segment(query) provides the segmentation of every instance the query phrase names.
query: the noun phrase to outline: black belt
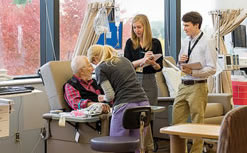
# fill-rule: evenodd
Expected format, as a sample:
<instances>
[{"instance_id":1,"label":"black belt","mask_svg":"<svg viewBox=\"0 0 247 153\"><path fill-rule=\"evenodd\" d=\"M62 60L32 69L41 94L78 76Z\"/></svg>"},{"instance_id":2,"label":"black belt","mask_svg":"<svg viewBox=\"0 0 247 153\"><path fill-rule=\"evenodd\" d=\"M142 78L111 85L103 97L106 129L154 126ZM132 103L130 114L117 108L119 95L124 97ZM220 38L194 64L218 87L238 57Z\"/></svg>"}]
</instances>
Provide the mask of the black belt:
<instances>
[{"instance_id":1,"label":"black belt","mask_svg":"<svg viewBox=\"0 0 247 153\"><path fill-rule=\"evenodd\" d=\"M206 80L182 80L182 84L189 85L193 85L197 83L205 83L208 81Z\"/></svg>"}]
</instances>

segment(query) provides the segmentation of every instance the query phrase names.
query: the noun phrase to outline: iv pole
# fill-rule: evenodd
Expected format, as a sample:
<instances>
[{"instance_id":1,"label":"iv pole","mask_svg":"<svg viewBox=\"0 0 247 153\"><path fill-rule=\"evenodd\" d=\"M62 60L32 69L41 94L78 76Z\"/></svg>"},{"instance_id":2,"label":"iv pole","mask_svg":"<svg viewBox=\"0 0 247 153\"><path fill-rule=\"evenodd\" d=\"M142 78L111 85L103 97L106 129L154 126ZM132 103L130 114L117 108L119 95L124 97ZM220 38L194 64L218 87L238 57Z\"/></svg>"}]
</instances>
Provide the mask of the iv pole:
<instances>
[{"instance_id":1,"label":"iv pole","mask_svg":"<svg viewBox=\"0 0 247 153\"><path fill-rule=\"evenodd\" d=\"M220 53L220 22L221 14L220 10L218 10L216 11L217 17L217 23L218 27L217 40L217 51L219 55ZM218 74L216 77L216 93L221 93L221 84L220 77Z\"/></svg>"}]
</instances>

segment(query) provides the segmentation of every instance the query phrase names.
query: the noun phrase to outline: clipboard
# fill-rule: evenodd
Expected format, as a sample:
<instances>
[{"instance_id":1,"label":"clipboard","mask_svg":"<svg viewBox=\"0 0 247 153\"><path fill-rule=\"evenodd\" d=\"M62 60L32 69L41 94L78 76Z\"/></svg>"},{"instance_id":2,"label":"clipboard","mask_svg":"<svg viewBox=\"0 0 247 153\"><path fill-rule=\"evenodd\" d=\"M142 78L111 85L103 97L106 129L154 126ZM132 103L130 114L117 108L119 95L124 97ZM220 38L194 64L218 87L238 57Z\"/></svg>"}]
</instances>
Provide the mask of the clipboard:
<instances>
[{"instance_id":1,"label":"clipboard","mask_svg":"<svg viewBox=\"0 0 247 153\"><path fill-rule=\"evenodd\" d=\"M194 62L196 63L191 63L187 64L183 63L185 64L181 64L182 66L187 67L193 70L199 70L203 67L202 66L200 62Z\"/></svg>"},{"instance_id":2,"label":"clipboard","mask_svg":"<svg viewBox=\"0 0 247 153\"><path fill-rule=\"evenodd\" d=\"M155 61L156 61L163 55L161 54L154 54L153 56ZM144 64L143 67L149 66L151 64Z\"/></svg>"}]
</instances>

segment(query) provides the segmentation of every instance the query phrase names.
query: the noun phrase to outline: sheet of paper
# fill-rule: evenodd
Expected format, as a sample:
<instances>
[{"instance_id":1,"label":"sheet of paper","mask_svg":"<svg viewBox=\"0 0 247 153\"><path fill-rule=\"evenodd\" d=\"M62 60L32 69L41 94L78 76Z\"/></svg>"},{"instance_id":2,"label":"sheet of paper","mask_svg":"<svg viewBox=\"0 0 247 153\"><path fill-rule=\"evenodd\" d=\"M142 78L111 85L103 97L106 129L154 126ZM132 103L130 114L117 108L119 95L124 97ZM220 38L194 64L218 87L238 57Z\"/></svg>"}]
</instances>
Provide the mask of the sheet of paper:
<instances>
[{"instance_id":1,"label":"sheet of paper","mask_svg":"<svg viewBox=\"0 0 247 153\"><path fill-rule=\"evenodd\" d=\"M162 55L163 54L154 54L154 60L157 61ZM149 66L151 64L144 64L143 67Z\"/></svg>"},{"instance_id":2,"label":"sheet of paper","mask_svg":"<svg viewBox=\"0 0 247 153\"><path fill-rule=\"evenodd\" d=\"M198 70L202 68L202 66L200 62L194 62L196 63L182 64L181 65L192 69L193 70Z\"/></svg>"},{"instance_id":3,"label":"sheet of paper","mask_svg":"<svg viewBox=\"0 0 247 153\"><path fill-rule=\"evenodd\" d=\"M154 54L154 58L156 62L162 55L163 54Z\"/></svg>"}]
</instances>

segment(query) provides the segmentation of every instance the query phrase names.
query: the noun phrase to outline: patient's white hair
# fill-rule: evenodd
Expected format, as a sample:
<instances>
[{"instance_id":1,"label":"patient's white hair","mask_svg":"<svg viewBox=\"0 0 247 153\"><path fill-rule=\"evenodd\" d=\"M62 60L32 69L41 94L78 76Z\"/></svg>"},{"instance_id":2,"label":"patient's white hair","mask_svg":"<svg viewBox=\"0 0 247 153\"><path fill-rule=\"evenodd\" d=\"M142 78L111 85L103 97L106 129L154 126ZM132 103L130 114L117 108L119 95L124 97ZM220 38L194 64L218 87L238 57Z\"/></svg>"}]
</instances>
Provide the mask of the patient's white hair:
<instances>
[{"instance_id":1,"label":"patient's white hair","mask_svg":"<svg viewBox=\"0 0 247 153\"><path fill-rule=\"evenodd\" d=\"M84 62L87 60L88 60L86 56L77 56L73 58L71 62L71 68L73 72L73 74L79 73L78 72L79 70L84 67L86 63Z\"/></svg>"}]
</instances>

